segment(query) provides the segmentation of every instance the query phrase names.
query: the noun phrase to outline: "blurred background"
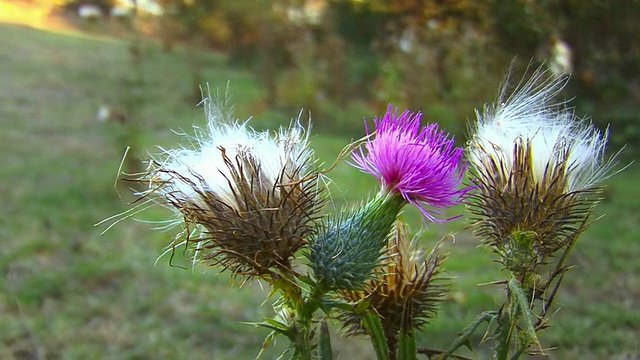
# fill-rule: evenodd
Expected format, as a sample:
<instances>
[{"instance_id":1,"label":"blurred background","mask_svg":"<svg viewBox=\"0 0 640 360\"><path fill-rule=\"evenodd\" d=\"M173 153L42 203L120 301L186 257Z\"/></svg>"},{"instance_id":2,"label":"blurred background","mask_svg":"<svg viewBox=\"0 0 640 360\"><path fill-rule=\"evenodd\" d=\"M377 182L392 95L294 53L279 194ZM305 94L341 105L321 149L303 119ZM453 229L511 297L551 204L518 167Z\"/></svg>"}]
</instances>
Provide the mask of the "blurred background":
<instances>
[{"instance_id":1,"label":"blurred background","mask_svg":"<svg viewBox=\"0 0 640 360\"><path fill-rule=\"evenodd\" d=\"M474 110L494 101L509 67L515 84L529 68L544 66L554 73L571 73L571 78L560 99L570 100L578 117L589 116L600 129L609 128L611 153L623 148L619 167L629 164L640 152L640 1L512 0L401 0L397 1L311 0L234 1L196 0L119 0L87 1L1 0L0 9L0 359L251 359L257 355L268 332L249 324L271 313L267 291L254 282L237 289L238 282L212 268L187 269L186 256L178 251L170 267L169 256L159 257L178 230L154 231L152 222L169 218L170 212L154 208L121 222L101 235L108 226L127 215L117 216L98 227L93 224L130 209L132 184L116 181L120 165L129 174L144 169L143 160L165 148L188 144L175 133L193 134L192 127L206 124L202 108L197 106L204 92L231 94L238 119L249 119L255 129L276 129L300 115L304 123L312 122L311 141L321 167L331 165L344 145L364 134L363 120L382 114L389 103L425 113L422 120L441 124L463 146ZM551 359L640 359L640 196L637 163L606 181L605 198L593 216L597 220L578 242L570 260L577 266L566 276L551 326L540 337ZM432 226L421 232L421 244L430 249L441 238L450 256L444 267L452 278L451 296L418 341L421 346L444 347L478 314L499 304L500 287L480 284L502 279L499 266L466 227L470 221L465 216L442 227ZM331 175L329 211L369 196L376 188L375 181L340 161ZM369 359L373 354L366 339L343 339L333 323L336 358ZM267 348L261 358L276 358L287 345L283 338ZM488 358L488 343L464 354L473 358ZM419 229L419 217L410 210L405 216ZM450 213L467 215L462 206Z\"/></svg>"}]
</instances>

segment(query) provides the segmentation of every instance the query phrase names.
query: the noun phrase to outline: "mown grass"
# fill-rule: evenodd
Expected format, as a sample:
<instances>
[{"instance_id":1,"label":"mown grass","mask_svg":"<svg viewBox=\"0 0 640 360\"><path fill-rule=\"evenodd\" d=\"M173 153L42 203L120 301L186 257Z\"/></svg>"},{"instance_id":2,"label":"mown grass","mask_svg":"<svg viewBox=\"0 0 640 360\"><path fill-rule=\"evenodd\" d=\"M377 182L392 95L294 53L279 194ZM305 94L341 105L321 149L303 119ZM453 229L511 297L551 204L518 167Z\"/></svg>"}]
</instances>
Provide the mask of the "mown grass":
<instances>
[{"instance_id":1,"label":"mown grass","mask_svg":"<svg viewBox=\"0 0 640 360\"><path fill-rule=\"evenodd\" d=\"M62 34L0 24L0 152L2 156L0 171L0 272L0 358L88 359L93 358L134 359L243 359L255 357L268 331L241 323L259 321L271 312L268 302L262 305L267 293L254 283L237 290L228 276L210 268L183 269L168 266L168 256L154 262L172 237L172 232L151 231L152 224L126 220L102 235L94 223L129 208L123 203L131 199L120 184L121 200L113 186L126 138L117 122L98 123L95 112L103 104L121 106L131 95L130 80L133 76L127 41L70 33ZM560 311L553 317L551 328L541 335L543 344L560 348L550 353L552 358L564 359L637 358L640 354L640 266L638 169L632 167L608 181L607 196L595 213L604 216L583 235L570 260L577 266L566 279L559 299ZM496 306L500 288L476 284L500 279L499 267L464 227L464 217L443 227L431 226L422 233L423 245L430 247L444 237L443 248L451 254L445 268L453 280L452 294L419 342L430 347L443 347L478 313ZM132 120L138 125L137 155L156 152L156 145L173 146L181 140L170 129L190 131L192 124L204 124L202 111L189 96L190 74L182 50L167 53L152 43L143 43L143 92L135 95L139 105ZM239 119L255 115L252 124L258 128L273 128L298 115L265 108L264 93L252 75L229 66L222 54L204 53L204 78L212 88L230 86ZM375 181L339 161L330 175L329 189L336 209L375 192ZM312 133L311 140L322 166L329 167L350 138L324 133ZM340 358L365 359L372 357L366 340L354 341L334 338ZM264 358L275 358L286 345L283 338L264 352ZM138 217L149 220L161 220L170 214L158 208ZM416 229L420 226L417 214L410 210L405 215ZM471 356L485 358L482 348ZM353 114L357 122L369 114ZM452 213L465 211L459 206Z\"/></svg>"}]
</instances>

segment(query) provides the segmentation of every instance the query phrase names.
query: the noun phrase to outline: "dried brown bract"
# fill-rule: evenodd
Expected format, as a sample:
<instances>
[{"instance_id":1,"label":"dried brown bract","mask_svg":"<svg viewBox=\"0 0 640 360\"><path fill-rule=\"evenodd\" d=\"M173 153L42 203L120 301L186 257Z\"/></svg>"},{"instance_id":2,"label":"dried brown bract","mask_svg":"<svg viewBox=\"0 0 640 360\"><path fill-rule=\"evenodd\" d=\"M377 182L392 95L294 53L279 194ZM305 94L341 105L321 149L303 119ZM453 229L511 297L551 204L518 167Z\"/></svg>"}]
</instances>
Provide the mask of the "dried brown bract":
<instances>
[{"instance_id":1,"label":"dried brown bract","mask_svg":"<svg viewBox=\"0 0 640 360\"><path fill-rule=\"evenodd\" d=\"M386 264L373 280L368 282L364 291L342 292L343 297L350 302L357 303L367 302L369 308L379 315L390 351L394 353L397 346L399 331L419 328L428 323L429 319L436 315L438 304L445 299L448 287L447 278L442 275L442 265L446 257L437 253L435 248L431 253L426 254L416 249L415 244L407 239L406 225L398 221L390 236L388 246ZM365 333L361 320L361 314L357 311L341 313L340 317L348 334L353 335Z\"/></svg>"}]
</instances>

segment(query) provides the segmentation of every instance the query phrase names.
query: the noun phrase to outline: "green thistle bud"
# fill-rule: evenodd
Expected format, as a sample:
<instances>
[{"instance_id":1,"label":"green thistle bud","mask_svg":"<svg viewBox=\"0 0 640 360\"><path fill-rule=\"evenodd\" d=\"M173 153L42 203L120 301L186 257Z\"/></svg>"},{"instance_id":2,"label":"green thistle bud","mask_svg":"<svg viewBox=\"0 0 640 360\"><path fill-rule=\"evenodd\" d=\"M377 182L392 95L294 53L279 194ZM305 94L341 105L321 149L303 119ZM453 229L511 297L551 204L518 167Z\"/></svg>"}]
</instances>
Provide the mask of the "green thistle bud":
<instances>
[{"instance_id":1,"label":"green thistle bud","mask_svg":"<svg viewBox=\"0 0 640 360\"><path fill-rule=\"evenodd\" d=\"M319 230L318 235L311 244L308 256L310 265L319 284L322 288L329 289L354 290L362 288L366 280L371 279L373 270L380 266L380 260L390 232L399 212L406 202L401 196L381 192L366 204L362 209L328 220L327 224Z\"/></svg>"}]
</instances>

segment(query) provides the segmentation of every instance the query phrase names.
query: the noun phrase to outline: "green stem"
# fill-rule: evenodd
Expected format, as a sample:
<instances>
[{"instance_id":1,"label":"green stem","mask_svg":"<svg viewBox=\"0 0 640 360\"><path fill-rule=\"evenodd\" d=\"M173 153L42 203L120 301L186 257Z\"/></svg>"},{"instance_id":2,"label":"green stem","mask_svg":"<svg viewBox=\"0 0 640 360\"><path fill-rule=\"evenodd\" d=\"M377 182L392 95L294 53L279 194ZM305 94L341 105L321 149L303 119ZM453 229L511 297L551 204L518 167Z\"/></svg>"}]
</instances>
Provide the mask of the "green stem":
<instances>
[{"instance_id":1,"label":"green stem","mask_svg":"<svg viewBox=\"0 0 640 360\"><path fill-rule=\"evenodd\" d=\"M509 289L515 301L514 307L515 319L511 322L515 324L519 316L523 319L524 325L523 329L520 331L524 336L517 353L514 355L515 359L519 358L528 348L533 343L537 344L540 349L541 348L534 325L534 317L530 308L529 302L525 293L524 289L522 289L516 279L512 277L508 283Z\"/></svg>"},{"instance_id":2,"label":"green stem","mask_svg":"<svg viewBox=\"0 0 640 360\"><path fill-rule=\"evenodd\" d=\"M293 348L293 358L301 360L311 360L313 347L312 342L314 334L313 323L313 315L317 309L319 302L317 299L321 295L316 288L305 296L304 292L300 286L296 275L281 269L271 274L270 282L273 287L273 291L279 291L284 301L284 306L291 310L294 316L293 321L285 331L277 330L286 335L289 339Z\"/></svg>"},{"instance_id":3,"label":"green stem","mask_svg":"<svg viewBox=\"0 0 640 360\"><path fill-rule=\"evenodd\" d=\"M294 355L294 359L301 360L311 360L312 356L311 346L310 335L309 329L303 329L298 329L298 332L294 346L295 346Z\"/></svg>"},{"instance_id":4,"label":"green stem","mask_svg":"<svg viewBox=\"0 0 640 360\"><path fill-rule=\"evenodd\" d=\"M529 300L524 289L521 286L519 281L513 276L508 280L507 296L498 320L498 334L496 350L496 358L499 360L517 360L524 354L531 344L536 343L540 348L540 345L534 325L534 316L531 310ZM512 355L512 345L515 345L515 351Z\"/></svg>"},{"instance_id":5,"label":"green stem","mask_svg":"<svg viewBox=\"0 0 640 360\"><path fill-rule=\"evenodd\" d=\"M397 353L399 360L417 360L417 355L416 342L415 331L412 329L408 329L406 330L401 330L399 335L399 339Z\"/></svg>"},{"instance_id":6,"label":"green stem","mask_svg":"<svg viewBox=\"0 0 640 360\"><path fill-rule=\"evenodd\" d=\"M318 310L323 293L319 288L314 287L307 297L299 300L296 309L296 325L298 333L295 344L296 352L298 355L298 359L304 360L311 359L312 351L312 340L314 333L312 326L314 313Z\"/></svg>"},{"instance_id":7,"label":"green stem","mask_svg":"<svg viewBox=\"0 0 640 360\"><path fill-rule=\"evenodd\" d=\"M565 272L570 268L565 265L568 259L568 257L577 241L577 239L581 233L585 230L588 225L587 218L585 218L576 231L572 234L570 236L567 246L558 261L554 270L550 275L543 289L548 289L551 284L555 282L552 292L545 303L543 303L542 310L538 317L538 319L535 324L536 328L544 322L547 313L553 304L555 297L563 279Z\"/></svg>"},{"instance_id":8,"label":"green stem","mask_svg":"<svg viewBox=\"0 0 640 360\"><path fill-rule=\"evenodd\" d=\"M526 349L521 348L512 356L510 360L518 360L524 353Z\"/></svg>"},{"instance_id":9,"label":"green stem","mask_svg":"<svg viewBox=\"0 0 640 360\"><path fill-rule=\"evenodd\" d=\"M362 321L365 328L370 337L378 360L390 360L389 350L384 333L383 329L382 324L379 317L372 311L365 311L362 315Z\"/></svg>"}]
</instances>

